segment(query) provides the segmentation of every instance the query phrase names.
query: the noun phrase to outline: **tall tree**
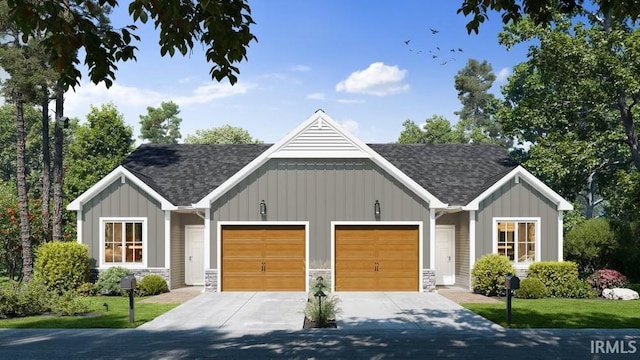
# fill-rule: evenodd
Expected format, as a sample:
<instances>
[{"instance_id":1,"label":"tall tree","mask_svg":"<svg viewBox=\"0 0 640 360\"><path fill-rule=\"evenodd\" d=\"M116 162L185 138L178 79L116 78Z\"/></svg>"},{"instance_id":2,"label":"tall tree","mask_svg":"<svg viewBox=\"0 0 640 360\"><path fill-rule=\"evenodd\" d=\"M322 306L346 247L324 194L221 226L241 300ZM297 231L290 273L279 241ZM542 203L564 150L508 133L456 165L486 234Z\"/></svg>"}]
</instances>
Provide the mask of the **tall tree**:
<instances>
[{"instance_id":1,"label":"tall tree","mask_svg":"<svg viewBox=\"0 0 640 360\"><path fill-rule=\"evenodd\" d=\"M210 71L211 77L219 81L227 78L233 85L237 80L238 68L233 65L246 59L246 50L255 37L250 31L250 27L254 22L250 15L250 8L246 0L220 1L194 1L172 0L160 1L130 0L128 6L131 22L117 29L104 25L104 7L120 7L118 0L43 0L39 1L23 0L8 0L9 22L15 24L25 42L39 34L48 34L43 44L51 65L60 75L60 85L65 90L78 84L81 74L78 64L87 64L89 77L93 83L103 82L109 88L115 79L118 61L135 60L136 47L133 40L140 40L134 21L147 22L150 18L159 30L160 55L188 54L196 42L202 44L207 61L213 64ZM84 61L78 57L80 53L84 54Z\"/></svg>"},{"instance_id":2,"label":"tall tree","mask_svg":"<svg viewBox=\"0 0 640 360\"><path fill-rule=\"evenodd\" d=\"M71 198L78 196L114 169L133 149L134 142L132 129L125 124L123 116L113 104L107 104L100 107L92 107L86 118L86 122L76 128L74 132L74 137L69 146L65 186L65 194Z\"/></svg>"},{"instance_id":3,"label":"tall tree","mask_svg":"<svg viewBox=\"0 0 640 360\"><path fill-rule=\"evenodd\" d=\"M585 7L584 0L464 0L457 12L467 16L471 15L472 19L466 25L467 31L477 33L481 23L488 19L491 11L498 12L504 24L512 22L518 22L527 15L536 25L547 26L554 22L555 15L559 13L569 16L577 16L596 13L606 13L618 18L626 17L633 21L640 19L640 7L637 0L591 0Z\"/></svg>"},{"instance_id":4,"label":"tall tree","mask_svg":"<svg viewBox=\"0 0 640 360\"><path fill-rule=\"evenodd\" d=\"M401 133L397 143L411 144L413 143L424 144L439 144L462 143L467 143L471 141L465 134L463 127L458 124L452 127L448 119L438 115L434 115L426 120L425 124L421 127L410 120L406 120L403 124L404 129Z\"/></svg>"},{"instance_id":5,"label":"tall tree","mask_svg":"<svg viewBox=\"0 0 640 360\"><path fill-rule=\"evenodd\" d=\"M262 141L254 138L250 135L248 131L242 128L229 125L224 125L224 126L203 130L197 130L195 134L187 136L184 141L188 144L253 144L262 143Z\"/></svg>"},{"instance_id":6,"label":"tall tree","mask_svg":"<svg viewBox=\"0 0 640 360\"><path fill-rule=\"evenodd\" d=\"M182 119L177 116L180 112L178 105L171 101L167 102L162 102L159 108L147 107L147 115L140 115L140 138L154 144L177 144L181 136L179 129Z\"/></svg>"},{"instance_id":7,"label":"tall tree","mask_svg":"<svg viewBox=\"0 0 640 360\"><path fill-rule=\"evenodd\" d=\"M495 118L499 102L489 90L492 86L496 78L491 66L487 61L480 62L474 59L469 59L466 65L458 72L454 78L454 84L463 107L460 111L455 112L460 118L460 126L464 127L472 142L487 142L487 141L502 145L507 148L511 147L512 142L509 138L504 136L501 125Z\"/></svg>"}]
</instances>

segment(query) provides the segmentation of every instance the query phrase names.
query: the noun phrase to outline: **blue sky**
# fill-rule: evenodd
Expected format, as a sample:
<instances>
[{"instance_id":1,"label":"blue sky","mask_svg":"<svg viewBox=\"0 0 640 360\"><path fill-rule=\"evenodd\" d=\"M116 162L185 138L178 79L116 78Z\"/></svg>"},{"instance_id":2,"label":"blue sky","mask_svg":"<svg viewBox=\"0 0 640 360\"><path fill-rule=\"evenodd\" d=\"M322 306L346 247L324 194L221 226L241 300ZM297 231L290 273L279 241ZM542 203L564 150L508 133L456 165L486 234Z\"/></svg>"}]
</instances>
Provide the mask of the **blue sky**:
<instances>
[{"instance_id":1,"label":"blue sky","mask_svg":"<svg viewBox=\"0 0 640 360\"><path fill-rule=\"evenodd\" d=\"M410 119L418 123L435 114L442 115L454 122L458 119L453 113L461 107L453 84L455 75L470 58L489 61L498 77L493 90L496 94L513 67L526 59L526 46L522 45L508 51L497 43L497 35L502 26L499 14L495 13L481 26L479 35L468 35L465 26L467 18L455 12L463 0L434 1L402 0L391 2L356 0L270 0L250 1L255 25L252 29L258 40L250 45L247 61L240 64L239 82L233 86L211 80L203 52L199 46L188 57L161 58L156 33L151 24L141 26L138 61L119 64L116 81L112 89L88 84L83 78L82 85L66 95L65 115L83 119L91 106L112 101L134 129L135 137L139 135L139 115L146 114L146 106L158 107L161 101L174 101L180 105L182 119L181 130L183 137L196 131L228 124L245 128L255 137L269 143L277 141L319 108L366 142L375 143L397 141L404 120ZM126 20L126 6L114 13L115 26Z\"/></svg>"}]
</instances>

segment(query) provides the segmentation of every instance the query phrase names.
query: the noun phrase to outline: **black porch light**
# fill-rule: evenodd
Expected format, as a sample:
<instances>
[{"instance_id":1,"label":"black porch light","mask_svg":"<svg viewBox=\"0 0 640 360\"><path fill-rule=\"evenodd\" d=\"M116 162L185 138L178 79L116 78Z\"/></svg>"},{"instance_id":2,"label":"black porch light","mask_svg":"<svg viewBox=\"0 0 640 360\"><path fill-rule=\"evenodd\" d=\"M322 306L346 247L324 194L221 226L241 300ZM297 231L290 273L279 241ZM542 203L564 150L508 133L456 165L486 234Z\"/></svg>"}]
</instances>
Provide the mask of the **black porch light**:
<instances>
[{"instance_id":1,"label":"black porch light","mask_svg":"<svg viewBox=\"0 0 640 360\"><path fill-rule=\"evenodd\" d=\"M264 200L262 200L259 205L259 211L261 216L266 216L267 212L267 208L266 204Z\"/></svg>"},{"instance_id":2,"label":"black porch light","mask_svg":"<svg viewBox=\"0 0 640 360\"><path fill-rule=\"evenodd\" d=\"M378 217L381 215L381 205L379 201L377 200L375 200L374 207L374 214L377 218Z\"/></svg>"},{"instance_id":3,"label":"black porch light","mask_svg":"<svg viewBox=\"0 0 640 360\"><path fill-rule=\"evenodd\" d=\"M314 295L317 298L318 302L318 318L322 320L322 314L321 316L322 310L322 298L323 298L327 296L322 290L325 286L323 280L324 279L320 276L315 280L317 280L317 284L316 286L317 290Z\"/></svg>"}]
</instances>

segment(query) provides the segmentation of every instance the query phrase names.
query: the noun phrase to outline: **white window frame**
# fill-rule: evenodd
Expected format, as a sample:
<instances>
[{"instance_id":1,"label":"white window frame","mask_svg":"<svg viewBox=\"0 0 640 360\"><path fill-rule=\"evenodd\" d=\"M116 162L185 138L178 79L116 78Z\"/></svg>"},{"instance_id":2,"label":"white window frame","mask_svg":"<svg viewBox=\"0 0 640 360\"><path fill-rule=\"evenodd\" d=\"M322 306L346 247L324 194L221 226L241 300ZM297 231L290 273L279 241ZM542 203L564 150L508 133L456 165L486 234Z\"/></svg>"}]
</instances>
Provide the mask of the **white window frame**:
<instances>
[{"instance_id":1,"label":"white window frame","mask_svg":"<svg viewBox=\"0 0 640 360\"><path fill-rule=\"evenodd\" d=\"M99 217L99 268L107 268L119 266L127 268L147 268L148 256L148 243L147 238L148 232L147 226L148 222L146 217ZM108 222L142 222L142 255L143 261L142 263L122 262L118 263L112 262L107 263L104 259L105 255L105 224Z\"/></svg>"},{"instance_id":2,"label":"white window frame","mask_svg":"<svg viewBox=\"0 0 640 360\"><path fill-rule=\"evenodd\" d=\"M542 226L540 217L494 217L492 223L492 244L493 254L498 254L498 237L497 224L500 222L511 222L520 223L524 222L535 223L535 237L534 242L535 250L534 261L519 262L516 256L514 255L514 260L512 262L516 268L520 266L526 267L533 262L537 262L540 261L541 247L541 230ZM518 248L518 237L516 232L514 239L514 254L517 254ZM516 230L518 227L516 223Z\"/></svg>"}]
</instances>

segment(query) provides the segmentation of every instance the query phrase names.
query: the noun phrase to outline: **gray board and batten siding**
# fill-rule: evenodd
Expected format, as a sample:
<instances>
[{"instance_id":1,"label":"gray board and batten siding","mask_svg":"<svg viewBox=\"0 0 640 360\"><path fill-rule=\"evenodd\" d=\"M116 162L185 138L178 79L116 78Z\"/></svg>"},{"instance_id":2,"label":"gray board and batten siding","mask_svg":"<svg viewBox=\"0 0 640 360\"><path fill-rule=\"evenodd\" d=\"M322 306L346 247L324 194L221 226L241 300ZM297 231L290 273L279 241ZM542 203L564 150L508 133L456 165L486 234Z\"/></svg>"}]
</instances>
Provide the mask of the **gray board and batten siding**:
<instances>
[{"instance_id":1,"label":"gray board and batten siding","mask_svg":"<svg viewBox=\"0 0 640 360\"><path fill-rule=\"evenodd\" d=\"M557 206L533 187L521 179L517 184L515 179L511 179L480 203L480 208L477 213L476 248L476 259L493 252L493 217L540 217L540 231L541 247L540 251L541 261L558 261L558 213Z\"/></svg>"},{"instance_id":2,"label":"gray board and batten siding","mask_svg":"<svg viewBox=\"0 0 640 360\"><path fill-rule=\"evenodd\" d=\"M83 243L88 245L90 259L96 260L96 266L99 266L100 217L142 217L147 219L147 268L165 268L165 241L164 212L161 208L160 203L130 181L123 182L116 180L98 194L82 205L82 235Z\"/></svg>"},{"instance_id":3,"label":"gray board and batten siding","mask_svg":"<svg viewBox=\"0 0 640 360\"><path fill-rule=\"evenodd\" d=\"M413 192L371 161L366 159L271 159L211 204L211 244L217 244L216 221L309 221L309 262L331 263L331 221L422 221L424 242L428 245L430 212L428 204ZM211 268L218 268L216 246L211 246ZM429 246L423 246L424 268L429 268ZM259 215L259 204L264 199L267 209L266 220ZM381 215L377 219L374 214L374 203L377 199L381 205Z\"/></svg>"}]
</instances>

